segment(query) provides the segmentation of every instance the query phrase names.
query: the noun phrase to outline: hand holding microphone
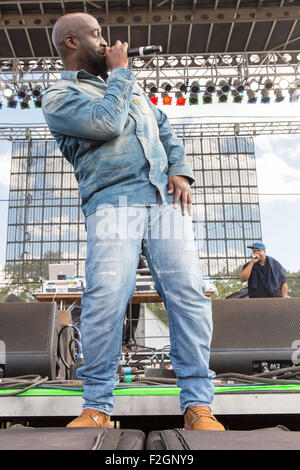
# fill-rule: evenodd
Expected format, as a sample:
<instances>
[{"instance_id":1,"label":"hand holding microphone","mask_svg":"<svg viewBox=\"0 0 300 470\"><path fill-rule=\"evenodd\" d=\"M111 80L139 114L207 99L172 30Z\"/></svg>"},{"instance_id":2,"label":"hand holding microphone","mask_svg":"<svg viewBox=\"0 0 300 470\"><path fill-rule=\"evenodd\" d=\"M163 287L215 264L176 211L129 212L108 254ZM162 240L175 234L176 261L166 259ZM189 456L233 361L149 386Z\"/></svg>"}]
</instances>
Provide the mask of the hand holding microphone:
<instances>
[{"instance_id":1,"label":"hand holding microphone","mask_svg":"<svg viewBox=\"0 0 300 470\"><path fill-rule=\"evenodd\" d=\"M153 46L155 45L147 46L142 46L138 48L128 49L128 42L121 43L118 39L113 47L106 46L105 51L106 61L108 68L112 70L113 68L122 67L127 68L128 64L128 57L143 57L149 55L153 55L162 52L162 46Z\"/></svg>"},{"instance_id":2,"label":"hand holding microphone","mask_svg":"<svg viewBox=\"0 0 300 470\"><path fill-rule=\"evenodd\" d=\"M108 69L112 70L119 67L127 68L128 64L128 56L127 52L128 48L128 44L127 42L121 43L121 41L117 40L115 44L116 45L110 46L112 47L106 46L105 51L106 62Z\"/></svg>"}]
</instances>

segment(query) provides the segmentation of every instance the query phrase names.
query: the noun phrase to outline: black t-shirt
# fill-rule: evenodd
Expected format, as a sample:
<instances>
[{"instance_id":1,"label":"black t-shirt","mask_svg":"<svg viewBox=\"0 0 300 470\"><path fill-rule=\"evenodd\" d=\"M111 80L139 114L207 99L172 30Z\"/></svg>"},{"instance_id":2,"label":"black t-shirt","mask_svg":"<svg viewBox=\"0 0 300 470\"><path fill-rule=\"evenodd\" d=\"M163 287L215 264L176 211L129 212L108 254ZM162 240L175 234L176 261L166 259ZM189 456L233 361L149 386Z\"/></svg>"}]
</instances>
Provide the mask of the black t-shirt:
<instances>
[{"instance_id":1,"label":"black t-shirt","mask_svg":"<svg viewBox=\"0 0 300 470\"><path fill-rule=\"evenodd\" d=\"M251 298L255 298L276 297L282 297L281 288L281 287L276 291L271 294L265 289L260 278L260 276L257 277L257 287L256 289L252 289L250 279L251 281L251 275L248 281L248 289L249 297ZM250 263L246 263L243 267L243 270L246 266ZM258 264L257 265L258 270L260 266L259 264ZM286 282L286 279L284 279L283 282Z\"/></svg>"}]
</instances>

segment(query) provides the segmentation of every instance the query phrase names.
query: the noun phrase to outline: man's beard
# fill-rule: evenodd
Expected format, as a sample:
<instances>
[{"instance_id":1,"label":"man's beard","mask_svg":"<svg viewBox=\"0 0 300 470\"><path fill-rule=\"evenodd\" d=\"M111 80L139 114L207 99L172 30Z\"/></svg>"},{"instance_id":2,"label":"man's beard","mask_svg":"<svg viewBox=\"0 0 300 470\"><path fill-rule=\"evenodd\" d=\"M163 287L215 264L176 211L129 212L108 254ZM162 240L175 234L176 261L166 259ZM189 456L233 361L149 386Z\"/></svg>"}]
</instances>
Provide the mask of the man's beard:
<instances>
[{"instance_id":1,"label":"man's beard","mask_svg":"<svg viewBox=\"0 0 300 470\"><path fill-rule=\"evenodd\" d=\"M96 55L92 58L90 58L89 63L90 67L94 70L95 75L105 76L107 73L108 69L105 56Z\"/></svg>"}]
</instances>

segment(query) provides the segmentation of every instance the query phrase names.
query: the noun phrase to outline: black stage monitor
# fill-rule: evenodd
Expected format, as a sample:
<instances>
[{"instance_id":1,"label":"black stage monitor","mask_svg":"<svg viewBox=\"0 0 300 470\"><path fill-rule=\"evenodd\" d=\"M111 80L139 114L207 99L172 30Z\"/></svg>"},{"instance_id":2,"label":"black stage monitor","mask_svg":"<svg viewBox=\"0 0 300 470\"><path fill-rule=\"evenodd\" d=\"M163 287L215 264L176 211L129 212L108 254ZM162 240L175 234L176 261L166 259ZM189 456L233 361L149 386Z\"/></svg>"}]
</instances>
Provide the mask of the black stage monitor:
<instances>
[{"instance_id":1,"label":"black stage monitor","mask_svg":"<svg viewBox=\"0 0 300 470\"><path fill-rule=\"evenodd\" d=\"M235 372L245 374L259 373L267 370L291 366L300 362L300 349L298 354L297 350L300 346L300 298L244 298L240 299L212 299L213 321L213 334L211 350L210 368L217 373Z\"/></svg>"}]
</instances>

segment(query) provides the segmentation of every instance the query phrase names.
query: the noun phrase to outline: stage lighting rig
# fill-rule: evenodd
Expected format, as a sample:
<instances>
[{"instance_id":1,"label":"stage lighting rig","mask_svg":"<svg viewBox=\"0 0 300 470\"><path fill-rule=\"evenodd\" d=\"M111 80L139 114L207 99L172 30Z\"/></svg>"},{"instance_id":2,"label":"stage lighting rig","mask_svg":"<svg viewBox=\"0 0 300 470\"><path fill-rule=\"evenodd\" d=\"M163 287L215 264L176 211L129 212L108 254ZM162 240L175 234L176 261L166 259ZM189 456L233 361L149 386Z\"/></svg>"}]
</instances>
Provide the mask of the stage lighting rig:
<instances>
[{"instance_id":1,"label":"stage lighting rig","mask_svg":"<svg viewBox=\"0 0 300 470\"><path fill-rule=\"evenodd\" d=\"M265 103L270 103L269 89L265 89L265 87L261 92L261 103L267 104Z\"/></svg>"},{"instance_id":2,"label":"stage lighting rig","mask_svg":"<svg viewBox=\"0 0 300 470\"><path fill-rule=\"evenodd\" d=\"M274 90L275 98L275 102L281 102L286 98L283 95L282 90L277 88L277 89Z\"/></svg>"},{"instance_id":3,"label":"stage lighting rig","mask_svg":"<svg viewBox=\"0 0 300 470\"><path fill-rule=\"evenodd\" d=\"M191 85L191 90L190 88L191 93L192 93L196 94L200 92L200 86L198 82L199 81L193 81Z\"/></svg>"},{"instance_id":4,"label":"stage lighting rig","mask_svg":"<svg viewBox=\"0 0 300 470\"><path fill-rule=\"evenodd\" d=\"M20 103L20 108L23 109L29 109L30 107L30 101L31 99L29 95L26 95Z\"/></svg>"},{"instance_id":5,"label":"stage lighting rig","mask_svg":"<svg viewBox=\"0 0 300 470\"><path fill-rule=\"evenodd\" d=\"M205 91L202 98L203 102L203 104L212 104L213 100L212 94L207 91Z\"/></svg>"},{"instance_id":6,"label":"stage lighting rig","mask_svg":"<svg viewBox=\"0 0 300 470\"><path fill-rule=\"evenodd\" d=\"M7 98L7 107L10 108L16 108L17 106L17 101L14 95L12 94L11 96Z\"/></svg>"},{"instance_id":7,"label":"stage lighting rig","mask_svg":"<svg viewBox=\"0 0 300 470\"><path fill-rule=\"evenodd\" d=\"M5 86L3 90L3 93L4 97L9 98L13 96L13 92L11 88L9 86Z\"/></svg>"},{"instance_id":8,"label":"stage lighting rig","mask_svg":"<svg viewBox=\"0 0 300 470\"><path fill-rule=\"evenodd\" d=\"M259 87L259 83L256 79L252 79L249 84L249 88L250 90L256 92L254 91L258 91Z\"/></svg>"},{"instance_id":9,"label":"stage lighting rig","mask_svg":"<svg viewBox=\"0 0 300 470\"><path fill-rule=\"evenodd\" d=\"M289 88L289 81L285 78L281 78L278 85L281 90L285 90Z\"/></svg>"},{"instance_id":10,"label":"stage lighting rig","mask_svg":"<svg viewBox=\"0 0 300 470\"><path fill-rule=\"evenodd\" d=\"M173 97L169 96L168 92L163 92L161 96L162 96L163 105L171 105L172 103L172 98Z\"/></svg>"},{"instance_id":11,"label":"stage lighting rig","mask_svg":"<svg viewBox=\"0 0 300 470\"><path fill-rule=\"evenodd\" d=\"M239 80L235 80L233 84L234 89L240 94L242 94L244 92L245 88L244 84Z\"/></svg>"},{"instance_id":12,"label":"stage lighting rig","mask_svg":"<svg viewBox=\"0 0 300 470\"><path fill-rule=\"evenodd\" d=\"M176 85L176 87L180 92L185 93L187 92L187 86L186 84L182 82L178 82Z\"/></svg>"},{"instance_id":13,"label":"stage lighting rig","mask_svg":"<svg viewBox=\"0 0 300 470\"><path fill-rule=\"evenodd\" d=\"M168 93L172 90L172 85L171 87L170 83L166 82L163 82L161 86L164 91Z\"/></svg>"},{"instance_id":14,"label":"stage lighting rig","mask_svg":"<svg viewBox=\"0 0 300 470\"><path fill-rule=\"evenodd\" d=\"M290 98L289 97L289 102L293 103L298 101L299 96L299 92L297 88L293 87L291 88L290 88L288 92L289 92Z\"/></svg>"},{"instance_id":15,"label":"stage lighting rig","mask_svg":"<svg viewBox=\"0 0 300 470\"><path fill-rule=\"evenodd\" d=\"M34 100L34 104L35 108L41 108L42 106L42 95L41 95Z\"/></svg>"},{"instance_id":16,"label":"stage lighting rig","mask_svg":"<svg viewBox=\"0 0 300 470\"><path fill-rule=\"evenodd\" d=\"M147 86L150 91L150 93L152 93L153 94L158 92L158 88L156 84L153 82L151 82L147 84Z\"/></svg>"},{"instance_id":17,"label":"stage lighting rig","mask_svg":"<svg viewBox=\"0 0 300 470\"><path fill-rule=\"evenodd\" d=\"M253 104L257 102L257 98L255 93L256 92L250 89L248 89L247 92L248 98L248 102L249 104Z\"/></svg>"},{"instance_id":18,"label":"stage lighting rig","mask_svg":"<svg viewBox=\"0 0 300 470\"><path fill-rule=\"evenodd\" d=\"M41 85L37 85L33 88L32 93L32 95L35 97L37 97L41 95L42 91L42 87Z\"/></svg>"},{"instance_id":19,"label":"stage lighting rig","mask_svg":"<svg viewBox=\"0 0 300 470\"><path fill-rule=\"evenodd\" d=\"M221 80L219 84L220 90L223 93L221 94L225 94L229 92L230 91L230 87L229 83L225 80Z\"/></svg>"},{"instance_id":20,"label":"stage lighting rig","mask_svg":"<svg viewBox=\"0 0 300 470\"><path fill-rule=\"evenodd\" d=\"M215 92L216 90L216 88L214 82L212 80L208 80L210 81L207 81L205 87L206 85L206 91L211 94Z\"/></svg>"},{"instance_id":21,"label":"stage lighting rig","mask_svg":"<svg viewBox=\"0 0 300 470\"><path fill-rule=\"evenodd\" d=\"M265 80L264 84L264 88L268 90L272 89L274 84L272 80L268 78L268 79Z\"/></svg>"},{"instance_id":22,"label":"stage lighting rig","mask_svg":"<svg viewBox=\"0 0 300 470\"><path fill-rule=\"evenodd\" d=\"M176 105L180 106L184 106L186 101L186 98L184 98L182 92L178 91L175 93L176 101Z\"/></svg>"},{"instance_id":23,"label":"stage lighting rig","mask_svg":"<svg viewBox=\"0 0 300 470\"><path fill-rule=\"evenodd\" d=\"M192 93L191 91L189 98L189 105L198 105L199 103L199 94L197 93Z\"/></svg>"},{"instance_id":24,"label":"stage lighting rig","mask_svg":"<svg viewBox=\"0 0 300 470\"><path fill-rule=\"evenodd\" d=\"M218 102L221 103L227 103L228 99L228 94L223 92L220 89L217 93L218 99L219 97Z\"/></svg>"},{"instance_id":25,"label":"stage lighting rig","mask_svg":"<svg viewBox=\"0 0 300 470\"><path fill-rule=\"evenodd\" d=\"M21 98L21 99L26 97L28 93L28 88L27 86L23 84L23 86L22 84L18 91L18 97Z\"/></svg>"},{"instance_id":26,"label":"stage lighting rig","mask_svg":"<svg viewBox=\"0 0 300 470\"><path fill-rule=\"evenodd\" d=\"M233 104L234 103L241 103L243 99L243 97L237 90L233 90L232 93Z\"/></svg>"}]
</instances>

